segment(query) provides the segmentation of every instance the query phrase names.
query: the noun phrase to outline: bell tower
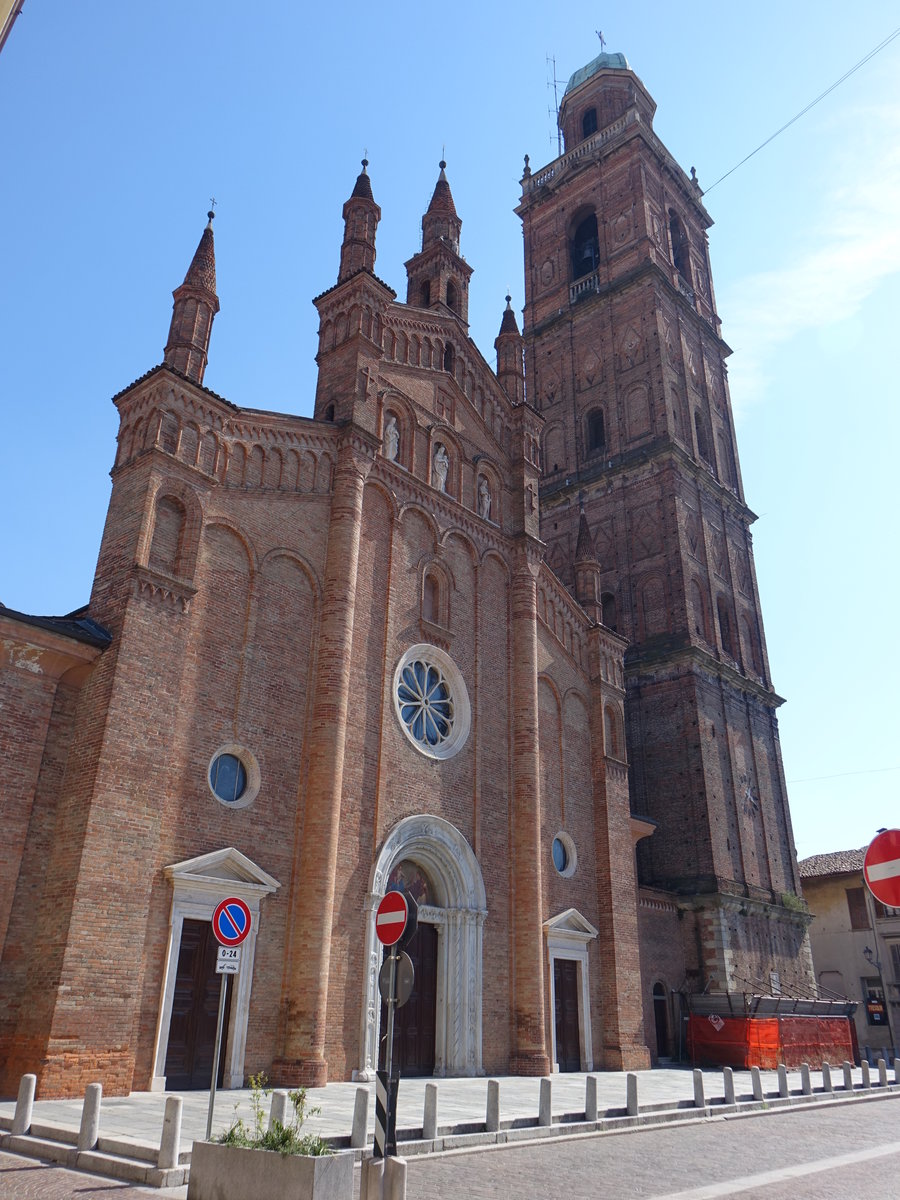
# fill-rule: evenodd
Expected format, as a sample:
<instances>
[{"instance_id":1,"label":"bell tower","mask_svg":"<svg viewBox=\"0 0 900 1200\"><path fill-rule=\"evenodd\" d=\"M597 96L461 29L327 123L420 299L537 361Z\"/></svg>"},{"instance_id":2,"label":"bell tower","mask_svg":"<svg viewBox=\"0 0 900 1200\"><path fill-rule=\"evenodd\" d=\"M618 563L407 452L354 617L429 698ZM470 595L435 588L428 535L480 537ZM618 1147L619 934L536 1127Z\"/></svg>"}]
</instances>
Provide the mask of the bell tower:
<instances>
[{"instance_id":1,"label":"bell tower","mask_svg":"<svg viewBox=\"0 0 900 1200\"><path fill-rule=\"evenodd\" d=\"M809 994L808 955L802 952L806 916L794 899L800 890L775 715L780 702L769 676L749 530L755 516L745 502L737 459L725 360L730 351L721 336L711 279L706 231L712 223L694 173L686 175L653 131L655 103L622 54L603 54L570 77L559 111L565 153L537 172L526 163L518 212L524 225L526 296L524 329L528 399L543 414L541 528L548 562L570 590L583 589L582 545L592 542L603 623L626 638L626 714L632 812L656 822L656 832L638 845L640 882L675 893L696 914L702 955L697 986L729 991L766 984L772 971Z\"/></svg>"}]
</instances>

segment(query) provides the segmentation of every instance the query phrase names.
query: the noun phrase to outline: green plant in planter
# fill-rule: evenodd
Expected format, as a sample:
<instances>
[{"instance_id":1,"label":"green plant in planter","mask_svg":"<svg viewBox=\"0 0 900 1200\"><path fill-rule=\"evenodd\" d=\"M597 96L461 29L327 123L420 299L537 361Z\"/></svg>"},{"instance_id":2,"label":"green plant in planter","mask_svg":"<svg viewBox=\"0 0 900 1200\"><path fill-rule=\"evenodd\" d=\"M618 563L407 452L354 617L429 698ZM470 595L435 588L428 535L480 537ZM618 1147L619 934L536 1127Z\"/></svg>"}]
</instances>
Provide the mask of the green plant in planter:
<instances>
[{"instance_id":1,"label":"green plant in planter","mask_svg":"<svg viewBox=\"0 0 900 1200\"><path fill-rule=\"evenodd\" d=\"M269 1129L264 1129L264 1100L270 1096L272 1090L264 1073L249 1077L251 1092L252 1123L248 1125L242 1118L237 1118L219 1140L222 1144L253 1149L271 1150L286 1155L322 1156L332 1153L324 1139L314 1134L302 1134L301 1129L306 1118L317 1114L321 1111L319 1107L308 1108L306 1088L290 1090L288 1096L293 1108L293 1119L285 1125L276 1120Z\"/></svg>"}]
</instances>

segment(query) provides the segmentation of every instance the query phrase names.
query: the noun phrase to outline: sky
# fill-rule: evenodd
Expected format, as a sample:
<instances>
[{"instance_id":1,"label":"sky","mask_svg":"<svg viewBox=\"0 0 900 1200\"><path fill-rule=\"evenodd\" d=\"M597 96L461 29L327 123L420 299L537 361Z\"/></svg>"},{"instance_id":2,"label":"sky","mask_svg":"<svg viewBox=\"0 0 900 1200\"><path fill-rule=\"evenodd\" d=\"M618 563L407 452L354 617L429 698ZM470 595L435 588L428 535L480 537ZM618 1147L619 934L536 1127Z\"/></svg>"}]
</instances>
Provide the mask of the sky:
<instances>
[{"instance_id":1,"label":"sky","mask_svg":"<svg viewBox=\"0 0 900 1200\"><path fill-rule=\"evenodd\" d=\"M174 288L182 281L214 195L219 312L204 384L241 406L312 415L317 319L310 300L337 280L342 210L365 154L381 215L376 272L405 296L404 262L419 248L420 226L443 157L462 224L462 250L473 269L469 331L490 362L507 289L517 310L523 305L521 226L514 214L525 153L535 169L557 156L553 90L601 50L623 52L658 104L654 128L684 169L695 166L711 217L710 250L718 311L723 320L745 495L755 513L754 547L771 670L779 694L781 742L799 856L862 846L882 827L900 826L897 621L898 587L896 451L900 438L896 351L900 290L900 37L729 177L720 178L877 46L900 25L896 3L868 0L849 11L832 0L685 7L647 0L614 6L522 0L514 6L484 3L303 6L288 0L155 0L28 0L0 57L0 431L0 602L20 611L61 615L87 602L108 502L118 420L110 397L162 359Z\"/></svg>"}]
</instances>

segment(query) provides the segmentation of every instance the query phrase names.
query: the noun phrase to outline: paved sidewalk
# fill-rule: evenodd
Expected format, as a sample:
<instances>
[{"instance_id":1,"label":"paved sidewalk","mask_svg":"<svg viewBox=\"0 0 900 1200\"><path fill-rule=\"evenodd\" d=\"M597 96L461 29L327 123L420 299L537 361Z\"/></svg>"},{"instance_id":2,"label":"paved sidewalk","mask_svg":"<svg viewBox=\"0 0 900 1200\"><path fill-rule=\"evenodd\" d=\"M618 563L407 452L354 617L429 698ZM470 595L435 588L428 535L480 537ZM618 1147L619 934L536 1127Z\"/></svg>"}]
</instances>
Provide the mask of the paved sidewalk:
<instances>
[{"instance_id":1,"label":"paved sidewalk","mask_svg":"<svg viewBox=\"0 0 900 1200\"><path fill-rule=\"evenodd\" d=\"M487 1078L456 1078L448 1079L403 1079L399 1087L397 1131L422 1127L425 1085L431 1081L438 1086L438 1127L483 1122L486 1116ZM158 1145L163 1123L166 1094L137 1092L125 1097L103 1097L99 1132L106 1137L125 1136ZM308 1119L304 1129L330 1137L349 1137L357 1088L364 1087L369 1091L369 1137L374 1129L374 1084L336 1082L307 1092L310 1105L321 1107L321 1113ZM646 1106L694 1102L692 1069L672 1067L638 1072L638 1099L642 1109ZM537 1117L540 1085L538 1078L500 1077L500 1121ZM564 1114L585 1112L585 1073L566 1073L552 1076L552 1108L554 1119ZM217 1092L213 1133L224 1132L237 1117L252 1121L251 1091L244 1089ZM205 1138L209 1092L187 1092L183 1094L182 1143L187 1148L193 1140ZM78 1130L83 1100L38 1100L34 1107L33 1123L58 1125ZM626 1107L626 1077L624 1072L596 1072L599 1111ZM721 1100L724 1094L722 1070L703 1071L706 1102ZM750 1099L752 1091L750 1071L734 1072L736 1096ZM762 1071L762 1086L766 1095L778 1092L777 1072ZM7 1127L15 1109L15 1100L0 1101L0 1128ZM800 1071L789 1071L790 1091L800 1091ZM842 1088L843 1079L839 1066L831 1068L835 1087ZM821 1088L821 1074L812 1071L813 1089ZM861 1068L855 1068L852 1075L857 1086L862 1082Z\"/></svg>"}]
</instances>

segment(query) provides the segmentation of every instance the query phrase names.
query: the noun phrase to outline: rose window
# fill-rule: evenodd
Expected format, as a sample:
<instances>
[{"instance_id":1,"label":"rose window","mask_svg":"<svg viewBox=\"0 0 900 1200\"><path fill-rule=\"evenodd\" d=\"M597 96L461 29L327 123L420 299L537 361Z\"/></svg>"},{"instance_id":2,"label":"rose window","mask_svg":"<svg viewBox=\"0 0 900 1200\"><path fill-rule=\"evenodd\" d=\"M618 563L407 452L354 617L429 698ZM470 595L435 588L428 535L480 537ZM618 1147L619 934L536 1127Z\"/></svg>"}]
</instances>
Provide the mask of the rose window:
<instances>
[{"instance_id":1,"label":"rose window","mask_svg":"<svg viewBox=\"0 0 900 1200\"><path fill-rule=\"evenodd\" d=\"M394 677L394 707L404 733L419 752L434 758L449 758L462 748L468 734L470 722L469 702L462 677L449 656L435 646L423 644L411 648L398 663Z\"/></svg>"},{"instance_id":2,"label":"rose window","mask_svg":"<svg viewBox=\"0 0 900 1200\"><path fill-rule=\"evenodd\" d=\"M398 701L402 719L415 740L434 746L446 740L452 731L453 719L453 703L450 691L440 670L433 665L418 660L409 664L403 669L398 687Z\"/></svg>"}]
</instances>

